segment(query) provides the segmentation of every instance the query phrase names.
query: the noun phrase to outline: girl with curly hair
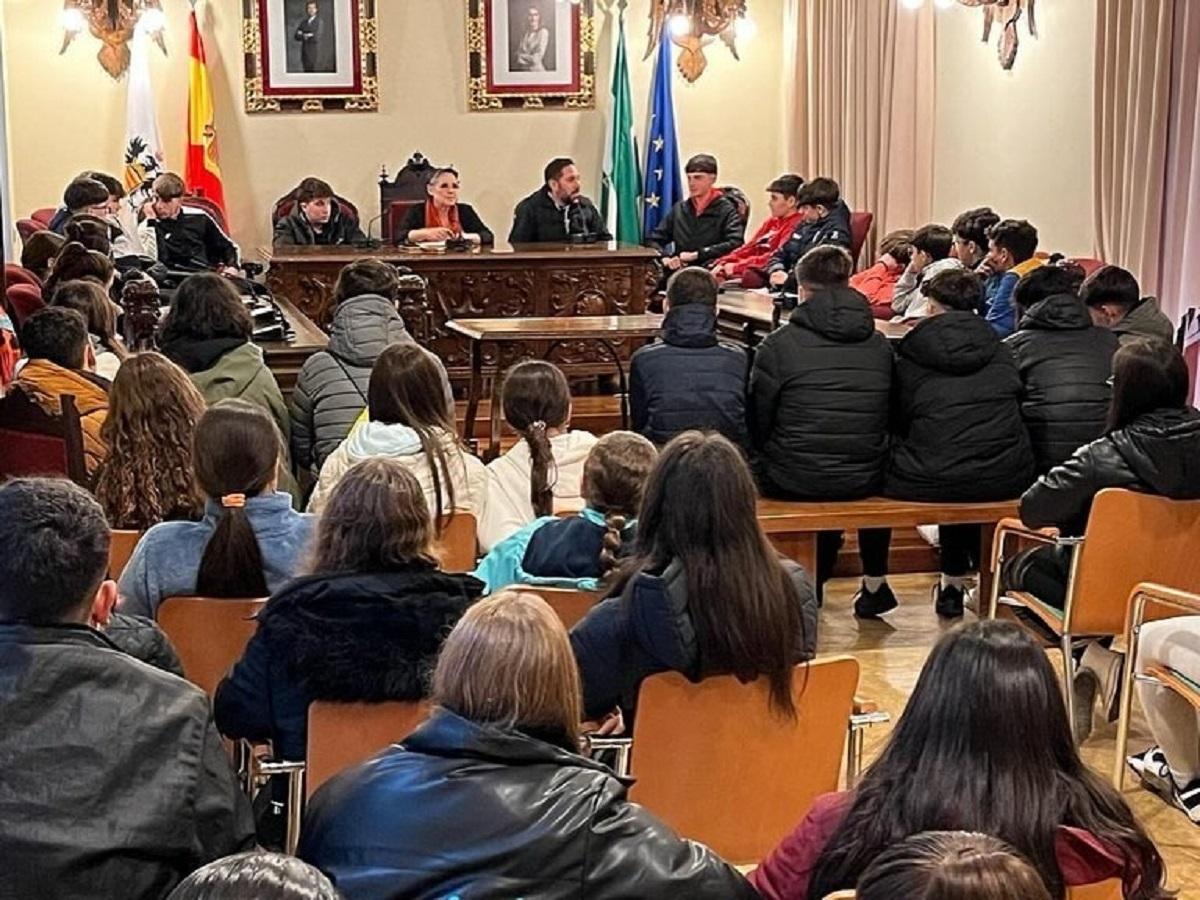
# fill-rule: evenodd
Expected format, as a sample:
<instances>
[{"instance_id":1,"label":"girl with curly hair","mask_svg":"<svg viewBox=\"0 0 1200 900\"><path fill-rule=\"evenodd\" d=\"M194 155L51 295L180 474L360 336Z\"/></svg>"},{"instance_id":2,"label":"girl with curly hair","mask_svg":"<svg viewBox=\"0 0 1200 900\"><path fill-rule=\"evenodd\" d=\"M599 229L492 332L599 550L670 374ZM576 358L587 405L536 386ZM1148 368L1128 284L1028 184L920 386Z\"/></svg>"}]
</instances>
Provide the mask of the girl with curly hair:
<instances>
[{"instance_id":1,"label":"girl with curly hair","mask_svg":"<svg viewBox=\"0 0 1200 900\"><path fill-rule=\"evenodd\" d=\"M192 455L193 434L198 420L205 410L204 400L185 372L159 353L147 352L130 356L118 370L109 393L109 411L100 434L110 451L98 474L95 491L112 528L144 530L161 521L198 518L204 505L193 478Z\"/></svg>"}]
</instances>

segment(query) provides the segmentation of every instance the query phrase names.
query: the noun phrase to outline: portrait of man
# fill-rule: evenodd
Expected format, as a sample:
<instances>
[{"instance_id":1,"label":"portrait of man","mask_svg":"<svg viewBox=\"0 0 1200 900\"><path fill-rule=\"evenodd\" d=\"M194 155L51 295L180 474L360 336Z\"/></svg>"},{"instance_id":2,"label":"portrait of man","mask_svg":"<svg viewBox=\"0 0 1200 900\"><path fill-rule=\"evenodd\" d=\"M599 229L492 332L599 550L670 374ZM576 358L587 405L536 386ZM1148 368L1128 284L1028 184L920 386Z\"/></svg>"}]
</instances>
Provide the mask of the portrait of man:
<instances>
[{"instance_id":1,"label":"portrait of man","mask_svg":"<svg viewBox=\"0 0 1200 900\"><path fill-rule=\"evenodd\" d=\"M286 7L290 19L296 22L288 52L288 71L309 73L332 72L336 71L335 50L336 42L334 19L318 0L287 0Z\"/></svg>"},{"instance_id":2,"label":"portrait of man","mask_svg":"<svg viewBox=\"0 0 1200 900\"><path fill-rule=\"evenodd\" d=\"M508 0L509 46L509 69L515 72L554 72L557 66L555 43L556 25L555 18L556 12L554 3L546 3L541 0Z\"/></svg>"}]
</instances>

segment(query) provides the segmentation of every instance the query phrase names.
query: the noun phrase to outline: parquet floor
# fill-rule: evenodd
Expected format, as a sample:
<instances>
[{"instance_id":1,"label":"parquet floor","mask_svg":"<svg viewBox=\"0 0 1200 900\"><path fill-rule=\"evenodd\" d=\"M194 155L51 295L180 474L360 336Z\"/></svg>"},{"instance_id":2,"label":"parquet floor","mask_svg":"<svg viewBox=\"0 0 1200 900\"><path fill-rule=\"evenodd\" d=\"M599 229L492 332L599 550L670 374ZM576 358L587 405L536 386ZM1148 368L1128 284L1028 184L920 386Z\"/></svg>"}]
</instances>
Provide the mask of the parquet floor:
<instances>
[{"instance_id":1,"label":"parquet floor","mask_svg":"<svg viewBox=\"0 0 1200 900\"><path fill-rule=\"evenodd\" d=\"M902 604L883 621L861 622L852 616L851 599L858 580L840 579L828 583L825 605L821 613L818 651L822 654L851 653L858 658L862 667L859 695L874 700L895 719L903 709L931 647L947 627L934 614L930 597L931 575L892 576L890 582ZM1153 837L1167 862L1169 884L1183 900L1200 900L1200 828L1191 824L1183 814L1126 778L1125 796ZM1111 777L1116 725L1099 725L1082 749L1085 760L1107 778ZM866 743L866 763L874 760L891 726L877 726L868 732ZM1146 746L1148 735L1143 723L1135 716L1131 745L1134 751ZM1051 661L1059 665L1058 653L1050 652ZM966 621L974 618L968 611Z\"/></svg>"}]
</instances>

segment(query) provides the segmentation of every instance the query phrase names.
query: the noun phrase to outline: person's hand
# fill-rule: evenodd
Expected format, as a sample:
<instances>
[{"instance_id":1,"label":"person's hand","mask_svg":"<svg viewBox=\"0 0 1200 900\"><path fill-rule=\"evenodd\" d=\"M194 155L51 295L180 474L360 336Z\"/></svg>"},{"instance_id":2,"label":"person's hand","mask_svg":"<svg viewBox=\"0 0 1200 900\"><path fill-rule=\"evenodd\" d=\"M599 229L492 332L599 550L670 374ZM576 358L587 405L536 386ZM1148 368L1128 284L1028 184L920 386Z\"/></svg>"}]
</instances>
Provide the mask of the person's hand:
<instances>
[{"instance_id":1,"label":"person's hand","mask_svg":"<svg viewBox=\"0 0 1200 900\"><path fill-rule=\"evenodd\" d=\"M219 268L218 272L223 275L233 277L241 276L241 271L235 267L226 265Z\"/></svg>"},{"instance_id":2,"label":"person's hand","mask_svg":"<svg viewBox=\"0 0 1200 900\"><path fill-rule=\"evenodd\" d=\"M625 734L625 726L621 710L616 708L599 721L585 721L580 728L583 733L591 737L610 737Z\"/></svg>"},{"instance_id":3,"label":"person's hand","mask_svg":"<svg viewBox=\"0 0 1200 900\"><path fill-rule=\"evenodd\" d=\"M141 206L140 211L144 220L151 221L156 219L157 215L155 210L153 201L148 201Z\"/></svg>"},{"instance_id":4,"label":"person's hand","mask_svg":"<svg viewBox=\"0 0 1200 900\"><path fill-rule=\"evenodd\" d=\"M920 274L932 261L930 256L923 251L914 249L909 266L910 271Z\"/></svg>"},{"instance_id":5,"label":"person's hand","mask_svg":"<svg viewBox=\"0 0 1200 900\"><path fill-rule=\"evenodd\" d=\"M444 227L436 227L429 229L432 235L431 240L449 240L454 238L455 234L450 228Z\"/></svg>"},{"instance_id":6,"label":"person's hand","mask_svg":"<svg viewBox=\"0 0 1200 900\"><path fill-rule=\"evenodd\" d=\"M697 261L699 256L698 252L690 251L679 253L679 260L683 263L692 263Z\"/></svg>"},{"instance_id":7,"label":"person's hand","mask_svg":"<svg viewBox=\"0 0 1200 900\"><path fill-rule=\"evenodd\" d=\"M719 281L726 280L728 273L726 265L717 265L711 270L713 277Z\"/></svg>"},{"instance_id":8,"label":"person's hand","mask_svg":"<svg viewBox=\"0 0 1200 900\"><path fill-rule=\"evenodd\" d=\"M673 257L667 257L663 259L663 266L667 269L673 271L678 270L682 265L680 257L675 256Z\"/></svg>"},{"instance_id":9,"label":"person's hand","mask_svg":"<svg viewBox=\"0 0 1200 900\"><path fill-rule=\"evenodd\" d=\"M780 270L770 273L769 282L771 286L778 287L785 285L787 281L787 272Z\"/></svg>"}]
</instances>

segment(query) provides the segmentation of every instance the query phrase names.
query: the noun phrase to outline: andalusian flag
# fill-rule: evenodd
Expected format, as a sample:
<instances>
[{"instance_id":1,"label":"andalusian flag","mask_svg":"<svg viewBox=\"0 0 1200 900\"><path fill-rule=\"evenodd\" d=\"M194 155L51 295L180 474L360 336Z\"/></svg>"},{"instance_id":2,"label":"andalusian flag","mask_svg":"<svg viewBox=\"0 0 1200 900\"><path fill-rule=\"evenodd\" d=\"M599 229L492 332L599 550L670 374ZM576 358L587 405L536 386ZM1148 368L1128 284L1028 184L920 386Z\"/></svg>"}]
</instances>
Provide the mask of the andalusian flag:
<instances>
[{"instance_id":1,"label":"andalusian flag","mask_svg":"<svg viewBox=\"0 0 1200 900\"><path fill-rule=\"evenodd\" d=\"M194 8L190 14L190 48L188 142L184 180L189 191L211 200L225 213L225 204L215 128L212 93L207 71L205 53Z\"/></svg>"},{"instance_id":2,"label":"andalusian flag","mask_svg":"<svg viewBox=\"0 0 1200 900\"><path fill-rule=\"evenodd\" d=\"M639 209L640 181L633 131L633 120L624 28L624 2L622 2L619 17L617 42L604 153L601 207L609 232L619 241L637 244L641 242Z\"/></svg>"}]
</instances>

